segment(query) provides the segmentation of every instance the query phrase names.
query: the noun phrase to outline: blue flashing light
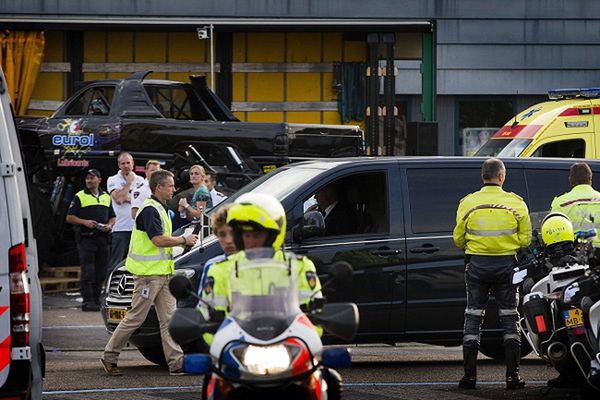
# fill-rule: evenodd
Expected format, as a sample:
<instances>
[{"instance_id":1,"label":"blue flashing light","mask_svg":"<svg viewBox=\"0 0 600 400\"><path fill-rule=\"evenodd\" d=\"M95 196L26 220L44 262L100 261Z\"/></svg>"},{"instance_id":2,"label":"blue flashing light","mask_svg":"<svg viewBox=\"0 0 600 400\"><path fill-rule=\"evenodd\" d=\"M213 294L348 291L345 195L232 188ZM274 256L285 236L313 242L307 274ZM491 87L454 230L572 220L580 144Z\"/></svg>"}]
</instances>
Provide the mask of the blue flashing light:
<instances>
[{"instance_id":1,"label":"blue flashing light","mask_svg":"<svg viewBox=\"0 0 600 400\"><path fill-rule=\"evenodd\" d=\"M553 89L548 91L548 95L549 99L554 100L559 100L569 98L579 97L588 98L595 98L600 97L600 87L592 87L588 88L565 88Z\"/></svg>"},{"instance_id":2,"label":"blue flashing light","mask_svg":"<svg viewBox=\"0 0 600 400\"><path fill-rule=\"evenodd\" d=\"M581 92L581 89L577 88L560 88L558 89L553 89L548 92L548 97L555 100L557 99L561 99L579 96Z\"/></svg>"},{"instance_id":3,"label":"blue flashing light","mask_svg":"<svg viewBox=\"0 0 600 400\"><path fill-rule=\"evenodd\" d=\"M582 88L581 91L581 96L587 98L593 98L600 97L600 87L594 87L590 88Z\"/></svg>"},{"instance_id":4,"label":"blue flashing light","mask_svg":"<svg viewBox=\"0 0 600 400\"><path fill-rule=\"evenodd\" d=\"M184 356L183 365L183 370L190 374L200 375L204 375L210 372L212 362L210 356L206 354L189 354Z\"/></svg>"},{"instance_id":5,"label":"blue flashing light","mask_svg":"<svg viewBox=\"0 0 600 400\"><path fill-rule=\"evenodd\" d=\"M350 366L351 362L351 358L350 351L346 348L330 348L324 350L322 354L322 364L327 367L334 368L346 368Z\"/></svg>"}]
</instances>

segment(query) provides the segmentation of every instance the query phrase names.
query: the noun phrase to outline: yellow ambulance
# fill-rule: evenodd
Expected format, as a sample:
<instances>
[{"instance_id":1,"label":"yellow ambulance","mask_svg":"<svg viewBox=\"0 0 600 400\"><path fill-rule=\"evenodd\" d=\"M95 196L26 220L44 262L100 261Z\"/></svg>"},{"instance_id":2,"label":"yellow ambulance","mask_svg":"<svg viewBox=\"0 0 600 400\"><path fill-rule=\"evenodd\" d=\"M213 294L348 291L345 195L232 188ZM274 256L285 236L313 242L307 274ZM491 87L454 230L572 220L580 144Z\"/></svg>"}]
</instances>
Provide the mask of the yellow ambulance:
<instances>
[{"instance_id":1,"label":"yellow ambulance","mask_svg":"<svg viewBox=\"0 0 600 400\"><path fill-rule=\"evenodd\" d=\"M582 88L580 89L557 89L549 91L549 101L537 104L520 113L510 120L491 137L489 141L477 151L476 156L519 157L554 157L577 158L600 158L600 100L600 88Z\"/></svg>"}]
</instances>

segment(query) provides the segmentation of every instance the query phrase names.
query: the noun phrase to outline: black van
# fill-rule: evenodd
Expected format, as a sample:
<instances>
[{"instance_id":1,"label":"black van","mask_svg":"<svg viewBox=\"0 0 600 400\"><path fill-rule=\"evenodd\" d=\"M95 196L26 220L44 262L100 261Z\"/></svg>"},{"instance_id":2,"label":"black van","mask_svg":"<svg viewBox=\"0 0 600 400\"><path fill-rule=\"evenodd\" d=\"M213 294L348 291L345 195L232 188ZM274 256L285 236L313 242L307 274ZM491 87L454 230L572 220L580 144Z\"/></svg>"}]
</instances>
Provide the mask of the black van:
<instances>
[{"instance_id":1,"label":"black van","mask_svg":"<svg viewBox=\"0 0 600 400\"><path fill-rule=\"evenodd\" d=\"M463 313L466 304L463 251L455 247L452 238L457 206L460 199L481 187L480 168L485 158L445 157L430 157L368 158L360 158L310 161L286 166L256 180L227 200L232 201L243 192L254 191L271 194L280 199L287 213L288 227L286 247L313 260L321 277L325 281L329 266L338 259L350 262L354 269L353 286L337 293L325 293L328 297L357 303L360 310L360 328L355 342L391 343L409 341L458 346L462 340ZM504 159L507 170L505 190L515 192L524 198L531 212L547 211L554 197L569 190L568 180L569 168L574 161L569 159L515 159ZM336 184L340 199L351 206L355 214L355 231L349 234L334 236L312 236L302 228L304 212L314 203L314 194L329 184ZM218 242L211 237L192 251L176 260L176 269L184 269L198 283L202 262L220 253ZM488 307L481 352L492 357L502 356L501 333L495 307ZM138 336L131 341L146 353L153 347L153 353L161 351L156 318L152 313ZM121 297L116 288L127 272L119 268L111 277L105 308L124 306L132 292L124 290ZM589 163L595 173L600 174L600 160ZM106 326L113 331L117 322Z\"/></svg>"}]
</instances>

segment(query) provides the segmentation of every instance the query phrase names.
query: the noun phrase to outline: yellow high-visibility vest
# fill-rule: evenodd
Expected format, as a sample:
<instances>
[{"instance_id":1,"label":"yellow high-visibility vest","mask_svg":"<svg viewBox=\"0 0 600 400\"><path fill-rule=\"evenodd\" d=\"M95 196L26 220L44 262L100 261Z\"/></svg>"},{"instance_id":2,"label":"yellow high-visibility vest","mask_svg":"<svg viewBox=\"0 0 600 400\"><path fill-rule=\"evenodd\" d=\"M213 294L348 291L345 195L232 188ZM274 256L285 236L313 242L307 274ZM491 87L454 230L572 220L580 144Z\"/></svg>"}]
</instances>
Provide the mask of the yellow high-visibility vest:
<instances>
[{"instance_id":1,"label":"yellow high-visibility vest","mask_svg":"<svg viewBox=\"0 0 600 400\"><path fill-rule=\"evenodd\" d=\"M126 269L134 275L145 276L169 275L174 273L173 251L173 247L157 247L151 240L146 232L137 229L137 225L134 223L128 255L125 264ZM161 219L163 230L163 235L167 236L171 236L172 232L172 224L168 214L163 205L151 198L147 198L144 202L142 206L137 212L136 219L146 207L154 207L158 212Z\"/></svg>"}]
</instances>

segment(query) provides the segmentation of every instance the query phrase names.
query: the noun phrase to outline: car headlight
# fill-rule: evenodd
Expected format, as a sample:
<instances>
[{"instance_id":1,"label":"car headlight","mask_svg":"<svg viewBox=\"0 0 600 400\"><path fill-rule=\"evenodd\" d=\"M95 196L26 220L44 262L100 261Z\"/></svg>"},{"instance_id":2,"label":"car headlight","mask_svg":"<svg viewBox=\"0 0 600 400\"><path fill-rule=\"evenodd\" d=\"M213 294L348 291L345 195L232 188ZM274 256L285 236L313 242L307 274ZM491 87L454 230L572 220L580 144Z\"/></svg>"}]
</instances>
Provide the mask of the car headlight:
<instances>
[{"instance_id":1,"label":"car headlight","mask_svg":"<svg viewBox=\"0 0 600 400\"><path fill-rule=\"evenodd\" d=\"M239 349L242 353L240 358L239 358L243 365L247 368L250 373L258 375L273 375L278 374L288 369L292 361L292 358L286 347L282 344L269 346L261 346L249 345L243 349Z\"/></svg>"}]
</instances>

